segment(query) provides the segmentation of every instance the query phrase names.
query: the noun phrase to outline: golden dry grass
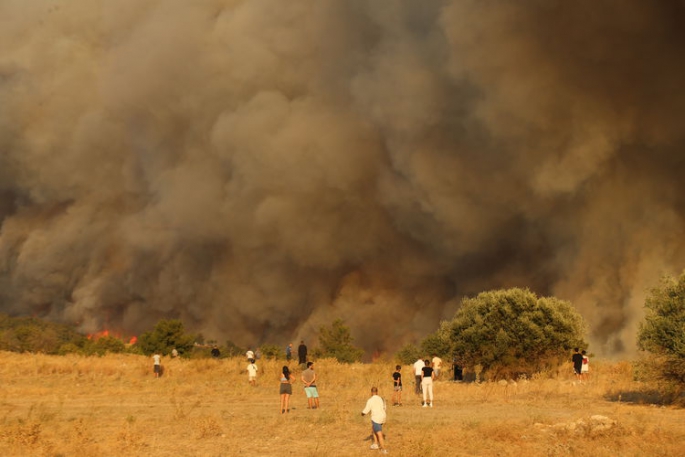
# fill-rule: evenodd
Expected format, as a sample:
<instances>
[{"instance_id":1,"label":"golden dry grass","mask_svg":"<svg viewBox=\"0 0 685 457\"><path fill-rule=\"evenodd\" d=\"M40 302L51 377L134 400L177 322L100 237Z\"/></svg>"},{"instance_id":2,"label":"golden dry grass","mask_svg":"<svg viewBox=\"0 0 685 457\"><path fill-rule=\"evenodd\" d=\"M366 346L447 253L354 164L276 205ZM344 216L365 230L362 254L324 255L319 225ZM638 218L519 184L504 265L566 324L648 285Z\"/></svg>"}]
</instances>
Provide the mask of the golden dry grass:
<instances>
[{"instance_id":1,"label":"golden dry grass","mask_svg":"<svg viewBox=\"0 0 685 457\"><path fill-rule=\"evenodd\" d=\"M62 357L24 354L0 353L0 455L5 456L279 456L341 456L376 455L369 448L369 419L359 416L373 384L390 403L392 362L345 366L325 359L315 365L320 377L321 409L309 411L299 383L294 386L290 415L279 414L278 377L283 361L261 361L257 388L248 386L244 360L165 360L166 375L154 380L149 358L131 355L111 355L102 358ZM441 381L435 385L435 409L423 408L414 393L410 367L404 367L404 407L388 407L388 421L384 428L390 455L403 456L622 456L679 456L685 454L685 410L636 402L649 397L650 387L633 381L629 363L604 363L594 360L591 382L578 386L566 373L551 378L541 376L515 385L495 383L466 384ZM612 421L608 429L598 430L589 417L600 414Z\"/></svg>"}]
</instances>

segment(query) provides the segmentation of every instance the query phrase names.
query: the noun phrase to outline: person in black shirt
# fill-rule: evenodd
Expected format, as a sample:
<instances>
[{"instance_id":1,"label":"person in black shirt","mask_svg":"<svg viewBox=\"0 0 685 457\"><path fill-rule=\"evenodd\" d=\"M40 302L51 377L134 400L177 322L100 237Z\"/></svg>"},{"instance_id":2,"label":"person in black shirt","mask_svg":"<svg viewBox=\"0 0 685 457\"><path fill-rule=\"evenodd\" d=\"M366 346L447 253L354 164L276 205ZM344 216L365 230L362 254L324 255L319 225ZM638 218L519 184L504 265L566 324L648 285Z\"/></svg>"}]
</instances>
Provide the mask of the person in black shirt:
<instances>
[{"instance_id":1,"label":"person in black shirt","mask_svg":"<svg viewBox=\"0 0 685 457\"><path fill-rule=\"evenodd\" d=\"M396 369L392 375L394 383L393 396L393 406L402 406L401 400L402 386L401 369L401 365L396 365Z\"/></svg>"},{"instance_id":2,"label":"person in black shirt","mask_svg":"<svg viewBox=\"0 0 685 457\"><path fill-rule=\"evenodd\" d=\"M453 359L453 379L455 382L462 381L463 379L463 370L457 358L455 356Z\"/></svg>"},{"instance_id":3,"label":"person in black shirt","mask_svg":"<svg viewBox=\"0 0 685 457\"><path fill-rule=\"evenodd\" d=\"M423 407L433 407L433 380L435 377L435 373L433 368L431 365L430 360L424 360L425 365L422 369L422 383ZM429 402L426 401L427 394L428 396Z\"/></svg>"},{"instance_id":4,"label":"person in black shirt","mask_svg":"<svg viewBox=\"0 0 685 457\"><path fill-rule=\"evenodd\" d=\"M578 381L582 381L581 374L582 367L583 363L583 357L581 353L579 352L579 348L575 348L574 353L572 357L572 360L574 368L574 372Z\"/></svg>"},{"instance_id":5,"label":"person in black shirt","mask_svg":"<svg viewBox=\"0 0 685 457\"><path fill-rule=\"evenodd\" d=\"M298 348L298 352L299 364L306 364L307 360L307 347L305 344L303 340L302 340Z\"/></svg>"}]
</instances>

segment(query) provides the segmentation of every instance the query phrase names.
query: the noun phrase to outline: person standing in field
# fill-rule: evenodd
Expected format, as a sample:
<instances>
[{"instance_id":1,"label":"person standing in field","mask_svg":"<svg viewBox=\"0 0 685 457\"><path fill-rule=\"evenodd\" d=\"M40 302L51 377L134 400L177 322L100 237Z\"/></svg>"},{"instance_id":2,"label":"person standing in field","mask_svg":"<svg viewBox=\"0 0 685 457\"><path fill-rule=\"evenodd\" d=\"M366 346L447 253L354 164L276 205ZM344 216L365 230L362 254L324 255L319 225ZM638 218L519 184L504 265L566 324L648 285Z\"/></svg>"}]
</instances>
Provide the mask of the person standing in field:
<instances>
[{"instance_id":1,"label":"person standing in field","mask_svg":"<svg viewBox=\"0 0 685 457\"><path fill-rule=\"evenodd\" d=\"M248 381L250 385L255 386L256 386L256 380L258 368L253 359L251 359L251 360L247 367L248 377Z\"/></svg>"},{"instance_id":2,"label":"person standing in field","mask_svg":"<svg viewBox=\"0 0 685 457\"><path fill-rule=\"evenodd\" d=\"M583 355L579 352L579 348L574 348L574 353L572 357L572 361L576 378L578 381L582 381L581 373L583 362Z\"/></svg>"},{"instance_id":3,"label":"person standing in field","mask_svg":"<svg viewBox=\"0 0 685 457\"><path fill-rule=\"evenodd\" d=\"M378 395L378 391L377 387L371 387L371 392L372 396L367 401L364 409L361 414L363 416L370 413L371 415L371 419L373 442L370 447L372 449L380 449L382 453L388 453L385 448L383 435L382 426L387 420L385 403L382 398Z\"/></svg>"},{"instance_id":4,"label":"person standing in field","mask_svg":"<svg viewBox=\"0 0 685 457\"><path fill-rule=\"evenodd\" d=\"M422 369L425 365L425 362L419 358L413 365L414 372L415 378L415 394L420 395L422 391Z\"/></svg>"},{"instance_id":5,"label":"person standing in field","mask_svg":"<svg viewBox=\"0 0 685 457\"><path fill-rule=\"evenodd\" d=\"M299 364L302 365L307 363L307 347L304 342L303 339L298 347L298 354Z\"/></svg>"},{"instance_id":6,"label":"person standing in field","mask_svg":"<svg viewBox=\"0 0 685 457\"><path fill-rule=\"evenodd\" d=\"M393 381L393 406L401 406L402 383L401 370L401 365L396 365L396 370L392 373Z\"/></svg>"},{"instance_id":7,"label":"person standing in field","mask_svg":"<svg viewBox=\"0 0 685 457\"><path fill-rule=\"evenodd\" d=\"M589 372L589 356L588 358L587 353L584 349L581 354L582 356L582 363L580 372L581 376L581 380L587 381L588 380Z\"/></svg>"},{"instance_id":8,"label":"person standing in field","mask_svg":"<svg viewBox=\"0 0 685 457\"><path fill-rule=\"evenodd\" d=\"M436 380L439 378L441 370L442 363L442 359L437 356L436 354L433 354L432 363L432 365L434 369L435 374L435 378Z\"/></svg>"},{"instance_id":9,"label":"person standing in field","mask_svg":"<svg viewBox=\"0 0 685 457\"><path fill-rule=\"evenodd\" d=\"M293 344L291 342L286 348L286 359L289 363L291 361L292 357L293 348Z\"/></svg>"},{"instance_id":10,"label":"person standing in field","mask_svg":"<svg viewBox=\"0 0 685 457\"><path fill-rule=\"evenodd\" d=\"M159 378L161 375L162 370L161 369L161 356L159 352L155 352L152 357L153 359L153 370L155 378Z\"/></svg>"},{"instance_id":11,"label":"person standing in field","mask_svg":"<svg viewBox=\"0 0 685 457\"><path fill-rule=\"evenodd\" d=\"M453 357L453 379L456 383L463 380L463 370L457 357Z\"/></svg>"},{"instance_id":12,"label":"person standing in field","mask_svg":"<svg viewBox=\"0 0 685 457\"><path fill-rule=\"evenodd\" d=\"M218 359L220 356L220 351L217 345L214 345L211 350L211 356L214 358Z\"/></svg>"},{"instance_id":13,"label":"person standing in field","mask_svg":"<svg viewBox=\"0 0 685 457\"><path fill-rule=\"evenodd\" d=\"M307 362L307 369L302 372L301 378L304 384L304 389L307 397L308 405L308 409L315 409L319 408L319 397L318 390L316 386L317 376L314 370L314 363L310 361L311 362Z\"/></svg>"},{"instance_id":14,"label":"person standing in field","mask_svg":"<svg viewBox=\"0 0 685 457\"><path fill-rule=\"evenodd\" d=\"M281 414L289 413L289 399L292 394L292 375L289 370L288 366L283 366L280 381L280 386L281 410Z\"/></svg>"},{"instance_id":15,"label":"person standing in field","mask_svg":"<svg viewBox=\"0 0 685 457\"><path fill-rule=\"evenodd\" d=\"M422 383L423 403L423 407L433 407L433 379L435 378L435 374L434 369L430 366L430 362L428 359L424 361L425 366L422 369ZM427 404L427 394L429 402Z\"/></svg>"}]
</instances>

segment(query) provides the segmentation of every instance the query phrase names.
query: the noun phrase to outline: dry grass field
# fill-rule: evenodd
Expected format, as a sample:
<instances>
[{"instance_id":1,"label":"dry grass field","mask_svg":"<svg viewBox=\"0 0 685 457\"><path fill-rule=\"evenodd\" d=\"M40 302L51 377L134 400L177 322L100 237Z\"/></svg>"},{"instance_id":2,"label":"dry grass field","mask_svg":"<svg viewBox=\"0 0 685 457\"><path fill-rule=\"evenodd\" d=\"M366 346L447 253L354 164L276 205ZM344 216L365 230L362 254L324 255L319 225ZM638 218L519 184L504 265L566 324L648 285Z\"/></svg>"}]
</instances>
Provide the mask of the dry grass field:
<instances>
[{"instance_id":1,"label":"dry grass field","mask_svg":"<svg viewBox=\"0 0 685 457\"><path fill-rule=\"evenodd\" d=\"M438 382L435 386L435 408L422 408L414 393L410 367L403 367L405 389L403 407L390 406L392 362L345 366L324 359L315 365L320 378L321 409L307 410L305 396L299 384L294 385L290 414L279 414L278 377L283 361L261 361L257 387L249 387L243 359L217 360L164 360L166 374L157 380L152 376L152 360L136 355L110 355L102 358L62 357L28 354L0 353L0 456L281 456L346 456L375 455L378 451L369 450L369 419L360 415L372 385L377 385L388 402L388 421L384 428L390 456L685 456L685 410L649 404L650 386L634 382L630 364L593 361L591 381L578 386L564 369L562 375L540 377L514 384Z\"/></svg>"}]
</instances>

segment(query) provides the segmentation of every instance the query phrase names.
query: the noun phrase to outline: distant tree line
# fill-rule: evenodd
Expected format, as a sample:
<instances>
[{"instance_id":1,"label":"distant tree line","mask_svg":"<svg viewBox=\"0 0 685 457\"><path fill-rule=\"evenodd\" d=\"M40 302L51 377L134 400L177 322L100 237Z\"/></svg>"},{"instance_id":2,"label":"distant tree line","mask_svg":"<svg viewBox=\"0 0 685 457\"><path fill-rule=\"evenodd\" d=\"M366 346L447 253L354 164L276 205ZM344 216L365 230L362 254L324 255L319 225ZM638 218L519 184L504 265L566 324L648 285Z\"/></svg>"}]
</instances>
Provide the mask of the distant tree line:
<instances>
[{"instance_id":1,"label":"distant tree line","mask_svg":"<svg viewBox=\"0 0 685 457\"><path fill-rule=\"evenodd\" d=\"M514 288L483 292L474 297L465 297L453 318L442 322L437 330L418 343L408 344L395 353L396 361L406 364L434 354L494 379L534 373L555 368L568 361L570 352L576 347L586 349L586 324L570 303L553 297L539 297L528 289ZM19 352L40 352L48 354L67 354L98 355L127 352L147 355L157 352L168 356L175 348L181 357L192 358L210 357L212 347L218 347L222 358L244 355L247 350L227 340L223 345L214 340L205 341L204 335L188 333L180 320L161 320L150 330L140 335L135 344L127 344L115 336L88 337L68 325L52 323L31 317L11 317L0 314L0 350ZM652 377L675 386L678 393L685 385L685 272L679 278L665 277L659 286L651 290L645 302L646 315L638 333L638 346L647 356L640 367ZM359 362L364 354L363 349L356 347L350 329L342 319L335 319L330 326L319 327L318 344L310 353L316 358L334 358L343 363ZM275 344L263 344L259 348L262 358L285 359L285 348Z\"/></svg>"},{"instance_id":2,"label":"distant tree line","mask_svg":"<svg viewBox=\"0 0 685 457\"><path fill-rule=\"evenodd\" d=\"M51 322L32 317L11 317L0 313L0 350L16 352L30 352L56 355L77 354L88 356L101 356L107 353L130 353L146 355L157 353L169 356L175 348L180 357L189 358L210 358L213 347L219 349L220 359L245 355L247 349L236 344L229 340L222 344L214 340L206 340L202 334L187 333L181 320L172 319L162 319L152 329L141 334L134 343L127 343L112 334L90 335L81 333L71 326ZM320 330L320 346L311 351L316 358L335 358L342 363L349 363L361 361L364 350L353 346L350 329L338 318L330 327L323 326ZM269 343L260 345L258 352L261 357L268 359L285 359L285 347Z\"/></svg>"}]
</instances>

